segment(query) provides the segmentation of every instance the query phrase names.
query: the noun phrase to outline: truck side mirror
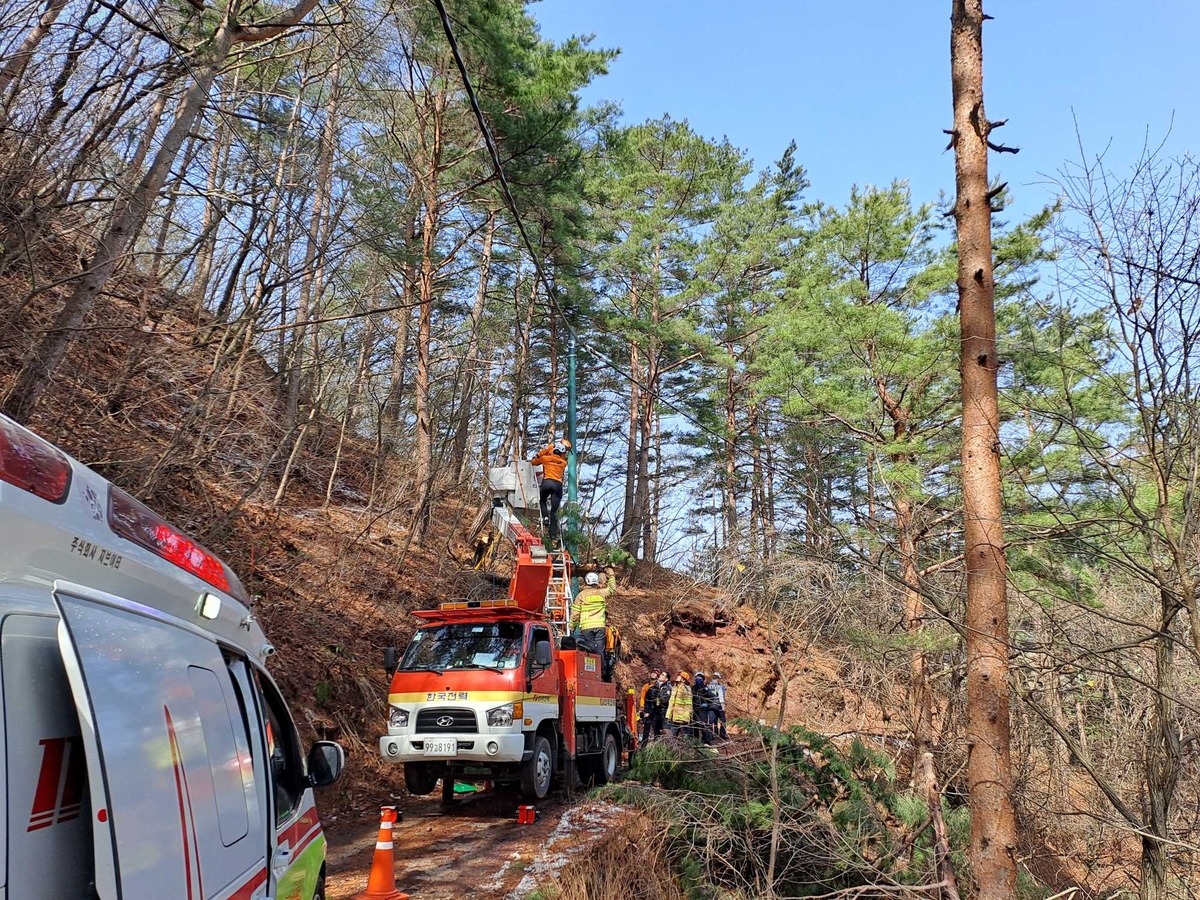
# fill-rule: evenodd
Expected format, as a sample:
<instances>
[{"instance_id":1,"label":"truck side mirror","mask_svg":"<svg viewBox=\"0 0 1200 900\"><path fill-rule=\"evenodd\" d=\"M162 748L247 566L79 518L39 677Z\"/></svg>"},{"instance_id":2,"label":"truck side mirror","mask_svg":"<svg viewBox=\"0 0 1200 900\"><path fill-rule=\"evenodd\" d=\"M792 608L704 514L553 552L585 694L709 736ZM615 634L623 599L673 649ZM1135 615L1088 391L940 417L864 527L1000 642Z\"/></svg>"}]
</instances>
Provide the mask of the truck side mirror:
<instances>
[{"instance_id":1,"label":"truck side mirror","mask_svg":"<svg viewBox=\"0 0 1200 900\"><path fill-rule=\"evenodd\" d=\"M553 662L552 646L550 642L546 640L540 640L535 643L534 652L534 661L537 666L541 668L547 668L551 666Z\"/></svg>"},{"instance_id":2,"label":"truck side mirror","mask_svg":"<svg viewBox=\"0 0 1200 900\"><path fill-rule=\"evenodd\" d=\"M330 741L318 741L312 745L307 762L309 783L314 787L323 787L334 783L340 778L345 766L345 751L338 743Z\"/></svg>"},{"instance_id":3,"label":"truck side mirror","mask_svg":"<svg viewBox=\"0 0 1200 900\"><path fill-rule=\"evenodd\" d=\"M387 675L391 676L395 671L398 665L399 660L397 648L393 646L385 648L384 654L384 666Z\"/></svg>"}]
</instances>

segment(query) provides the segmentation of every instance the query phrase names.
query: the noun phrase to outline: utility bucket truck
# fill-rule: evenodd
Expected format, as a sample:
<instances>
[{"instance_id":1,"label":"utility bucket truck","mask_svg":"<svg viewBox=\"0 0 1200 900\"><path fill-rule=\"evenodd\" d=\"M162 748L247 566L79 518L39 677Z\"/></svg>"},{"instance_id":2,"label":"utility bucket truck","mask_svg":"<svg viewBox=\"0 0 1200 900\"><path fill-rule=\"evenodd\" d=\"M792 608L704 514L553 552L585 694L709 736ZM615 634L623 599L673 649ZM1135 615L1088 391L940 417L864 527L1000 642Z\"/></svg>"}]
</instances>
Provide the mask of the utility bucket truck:
<instances>
[{"instance_id":1,"label":"utility bucket truck","mask_svg":"<svg viewBox=\"0 0 1200 900\"><path fill-rule=\"evenodd\" d=\"M389 647L387 665L393 674L389 697L388 733L379 740L383 759L403 763L407 788L417 796L432 793L441 779L443 801L453 799L455 781L517 782L527 800L542 800L558 773L571 786L577 773L585 783L605 784L615 776L621 754L631 739L615 684L602 681L600 656L577 648L568 633L572 595L570 561L566 551L549 549L522 523L515 510L537 510L537 487L531 464L522 462L488 471L493 500L493 524L515 547L515 563L507 595L492 600L444 602L436 609L415 612L422 622L401 658Z\"/></svg>"}]
</instances>

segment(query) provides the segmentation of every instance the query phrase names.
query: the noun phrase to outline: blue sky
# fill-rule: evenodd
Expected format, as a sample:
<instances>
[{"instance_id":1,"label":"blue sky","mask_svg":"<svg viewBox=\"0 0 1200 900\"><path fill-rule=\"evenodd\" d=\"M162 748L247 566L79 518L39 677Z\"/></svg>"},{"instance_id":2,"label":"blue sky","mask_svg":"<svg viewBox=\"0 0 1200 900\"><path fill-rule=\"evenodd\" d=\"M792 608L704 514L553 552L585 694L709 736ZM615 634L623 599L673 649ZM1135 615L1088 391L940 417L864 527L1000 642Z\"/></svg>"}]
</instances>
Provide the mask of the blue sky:
<instances>
[{"instance_id":1,"label":"blue sky","mask_svg":"<svg viewBox=\"0 0 1200 900\"><path fill-rule=\"evenodd\" d=\"M726 135L762 166L777 158L792 138L813 185L808 198L843 203L852 184L886 184L894 178L908 179L919 202L953 190L953 159L941 130L951 125L949 66L949 0L746 0L542 0L531 7L547 39L594 33L595 45L622 50L609 75L587 90L587 101L618 100L629 123L670 113L711 138ZM1010 119L994 138L1021 147L1020 155L992 156L992 171L1008 181L1017 201L1013 212L1028 213L1054 197L1046 180L1078 154L1072 110L1092 155L1112 142L1108 160L1118 170L1135 158L1148 132L1158 142L1171 129L1168 150L1178 154L1200 145L1200 52L1200 1L1186 0L993 0L984 8L997 19L985 25L985 98L989 119Z\"/></svg>"}]
</instances>

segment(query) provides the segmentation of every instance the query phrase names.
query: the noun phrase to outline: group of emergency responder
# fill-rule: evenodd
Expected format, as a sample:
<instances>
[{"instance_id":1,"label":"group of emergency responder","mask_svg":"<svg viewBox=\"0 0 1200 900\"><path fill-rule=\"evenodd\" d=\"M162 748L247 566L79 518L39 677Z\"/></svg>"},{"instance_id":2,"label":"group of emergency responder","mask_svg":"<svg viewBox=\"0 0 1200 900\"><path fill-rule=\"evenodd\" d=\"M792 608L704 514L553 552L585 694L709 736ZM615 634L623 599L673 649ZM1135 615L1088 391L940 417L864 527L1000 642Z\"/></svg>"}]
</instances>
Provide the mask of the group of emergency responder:
<instances>
[{"instance_id":1,"label":"group of emergency responder","mask_svg":"<svg viewBox=\"0 0 1200 900\"><path fill-rule=\"evenodd\" d=\"M715 672L708 679L701 671L692 676L686 671L678 671L672 684L668 671L653 669L641 691L638 707L642 725L641 740L643 744L661 736L665 731L673 736L691 737L707 744L729 739L726 724L726 688L720 672Z\"/></svg>"}]
</instances>

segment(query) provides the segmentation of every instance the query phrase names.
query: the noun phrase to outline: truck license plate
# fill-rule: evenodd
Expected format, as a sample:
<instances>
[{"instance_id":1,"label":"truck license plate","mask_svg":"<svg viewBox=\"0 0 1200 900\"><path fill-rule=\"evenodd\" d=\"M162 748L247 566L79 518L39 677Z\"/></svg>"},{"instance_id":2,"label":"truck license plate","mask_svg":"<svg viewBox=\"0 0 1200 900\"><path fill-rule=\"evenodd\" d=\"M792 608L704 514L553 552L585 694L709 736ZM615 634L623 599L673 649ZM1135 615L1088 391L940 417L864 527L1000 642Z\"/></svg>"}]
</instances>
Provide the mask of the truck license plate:
<instances>
[{"instance_id":1,"label":"truck license plate","mask_svg":"<svg viewBox=\"0 0 1200 900\"><path fill-rule=\"evenodd\" d=\"M457 740L453 738L444 739L425 739L423 751L425 756L456 756L457 752Z\"/></svg>"}]
</instances>

